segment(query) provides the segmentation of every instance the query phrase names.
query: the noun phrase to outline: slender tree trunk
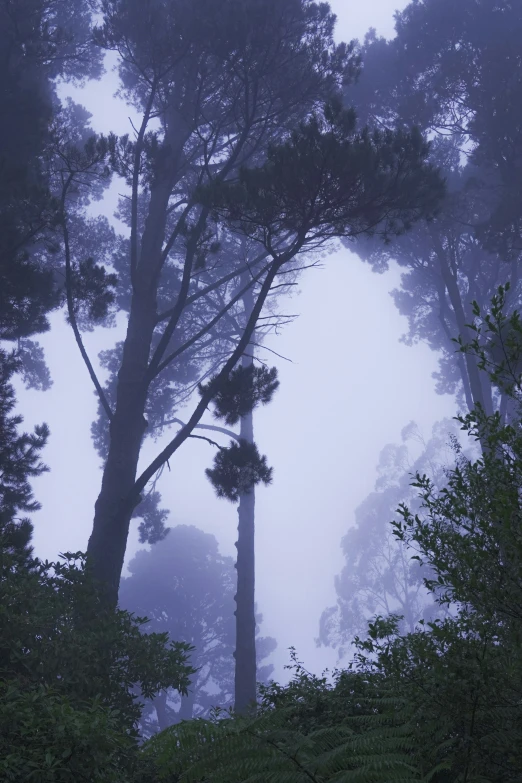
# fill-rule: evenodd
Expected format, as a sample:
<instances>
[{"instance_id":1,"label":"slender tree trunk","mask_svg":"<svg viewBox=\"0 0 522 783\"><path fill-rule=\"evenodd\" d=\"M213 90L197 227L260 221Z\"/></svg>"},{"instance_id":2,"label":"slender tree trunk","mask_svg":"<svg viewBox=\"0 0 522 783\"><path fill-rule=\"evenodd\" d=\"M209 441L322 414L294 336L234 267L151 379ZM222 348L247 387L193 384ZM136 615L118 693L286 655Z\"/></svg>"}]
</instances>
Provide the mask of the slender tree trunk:
<instances>
[{"instance_id":1,"label":"slender tree trunk","mask_svg":"<svg viewBox=\"0 0 522 783\"><path fill-rule=\"evenodd\" d=\"M181 701L180 708L178 712L177 719L179 721L187 720L191 720L193 716L193 711L195 700L196 695L194 685L191 688L190 685L187 696L182 696Z\"/></svg>"},{"instance_id":2,"label":"slender tree trunk","mask_svg":"<svg viewBox=\"0 0 522 783\"><path fill-rule=\"evenodd\" d=\"M238 539L236 543L237 553L237 591L235 596L236 606L235 616L236 621L235 678L235 690L234 699L236 712L244 713L255 708L256 697L255 592L255 488L240 497L238 509ZM253 412L246 415L240 421L240 438L252 443L254 442L253 423ZM245 312L247 320L253 306L253 296L251 289L244 298ZM253 366L253 352L254 346L250 345L242 360L243 367Z\"/></svg>"},{"instance_id":3,"label":"slender tree trunk","mask_svg":"<svg viewBox=\"0 0 522 783\"><path fill-rule=\"evenodd\" d=\"M166 730L170 724L167 713L167 691L163 689L156 697L153 702L155 707L160 731Z\"/></svg>"},{"instance_id":4,"label":"slender tree trunk","mask_svg":"<svg viewBox=\"0 0 522 783\"><path fill-rule=\"evenodd\" d=\"M468 333L472 336L466 325L467 321L457 280L451 268L444 249L433 231L432 236L434 241L443 279L452 305L460 335L465 339ZM481 405L487 416L492 415L493 409L490 389L485 389L475 357L470 354L465 354L465 362L473 403Z\"/></svg>"}]
</instances>

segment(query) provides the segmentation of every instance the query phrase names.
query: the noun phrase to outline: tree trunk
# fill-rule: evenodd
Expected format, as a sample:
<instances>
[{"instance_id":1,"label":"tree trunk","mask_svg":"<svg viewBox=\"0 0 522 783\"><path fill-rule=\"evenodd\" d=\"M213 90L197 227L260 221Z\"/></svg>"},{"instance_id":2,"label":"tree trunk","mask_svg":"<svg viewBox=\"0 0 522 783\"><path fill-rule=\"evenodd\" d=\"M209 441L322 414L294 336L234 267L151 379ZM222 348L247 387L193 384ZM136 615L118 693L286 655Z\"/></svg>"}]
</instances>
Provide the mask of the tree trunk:
<instances>
[{"instance_id":1,"label":"tree trunk","mask_svg":"<svg viewBox=\"0 0 522 783\"><path fill-rule=\"evenodd\" d=\"M191 688L189 685L188 693L187 696L182 696L181 701L180 708L178 712L177 719L179 721L187 720L191 720L193 716L193 711L195 700L195 688L193 684Z\"/></svg>"},{"instance_id":2,"label":"tree trunk","mask_svg":"<svg viewBox=\"0 0 522 783\"><path fill-rule=\"evenodd\" d=\"M145 415L148 387L146 377L157 314L156 294L162 261L162 250L165 234L169 200L176 177L183 141L178 140L177 153L166 156L162 173L151 189L150 203L143 233L138 263L134 274L133 289L127 330L117 384L116 405L110 427L110 444L102 479L101 491L96 502L93 528L87 551L93 570L94 577L103 585L107 600L116 605L132 513L136 504L127 500L134 485L143 437L147 426Z\"/></svg>"},{"instance_id":3,"label":"tree trunk","mask_svg":"<svg viewBox=\"0 0 522 783\"><path fill-rule=\"evenodd\" d=\"M433 231L432 235L440 265L442 278L446 287L455 316L460 335L465 339L468 333L471 339L472 335L466 324L466 317L457 281L446 256L446 252ZM485 388L478 368L476 359L473 355L466 353L464 355L469 384L474 404L480 404L488 417L492 415L493 409L490 389Z\"/></svg>"},{"instance_id":4,"label":"tree trunk","mask_svg":"<svg viewBox=\"0 0 522 783\"><path fill-rule=\"evenodd\" d=\"M153 336L156 306L154 295L144 302L138 292L133 296L121 366L118 376L116 407L110 427L110 442L108 455L103 474L101 490L95 505L95 515L87 552L93 568L93 575L102 584L110 602L116 605L133 507L127 500L135 482L142 441L146 429L145 410L147 391L144 381Z\"/></svg>"},{"instance_id":5,"label":"tree trunk","mask_svg":"<svg viewBox=\"0 0 522 783\"><path fill-rule=\"evenodd\" d=\"M155 707L159 726L159 730L162 731L169 727L170 724L167 713L167 691L163 689L156 697L153 702Z\"/></svg>"},{"instance_id":6,"label":"tree trunk","mask_svg":"<svg viewBox=\"0 0 522 783\"><path fill-rule=\"evenodd\" d=\"M255 489L241 496L238 509L238 520L237 561L236 566L237 572L236 615L235 686L235 710L241 713L247 712L256 701L256 659L255 636ZM253 417L251 412L241 420L240 436L246 440L253 441Z\"/></svg>"},{"instance_id":7,"label":"tree trunk","mask_svg":"<svg viewBox=\"0 0 522 783\"><path fill-rule=\"evenodd\" d=\"M236 712L243 713L255 709L256 696L255 595L255 488L240 497L238 509L238 539L236 543L237 553L237 591L235 596L236 606L235 615L236 619L235 688L234 699ZM254 442L253 425L253 413L242 418L240 424L240 437L252 443ZM244 299L246 317L248 318L253 305L253 295L250 290ZM253 365L253 345L249 345L249 356L244 355L242 361L243 368Z\"/></svg>"}]
</instances>

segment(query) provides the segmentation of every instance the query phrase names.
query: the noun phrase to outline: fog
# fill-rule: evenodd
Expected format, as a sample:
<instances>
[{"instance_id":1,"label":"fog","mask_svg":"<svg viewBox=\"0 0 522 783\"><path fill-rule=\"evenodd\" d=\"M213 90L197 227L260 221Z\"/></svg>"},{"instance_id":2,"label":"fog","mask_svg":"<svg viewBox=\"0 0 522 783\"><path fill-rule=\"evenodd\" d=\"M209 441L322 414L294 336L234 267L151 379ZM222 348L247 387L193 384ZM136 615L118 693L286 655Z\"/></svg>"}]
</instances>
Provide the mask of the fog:
<instances>
[{"instance_id":1,"label":"fog","mask_svg":"<svg viewBox=\"0 0 522 783\"><path fill-rule=\"evenodd\" d=\"M437 369L437 356L424 343L409 347L399 341L407 326L388 293L400 282L397 267L379 276L343 247L324 257L323 267L306 271L297 294L283 303L283 312L299 313L299 318L265 343L285 360L271 353L266 359L278 367L281 385L271 404L255 412L255 439L275 471L271 487L258 489L256 497L256 586L258 610L263 614L262 635L275 637L279 646L272 657L276 678L284 680L290 645L309 669L316 672L336 664L337 651L315 645L321 611L335 603L334 577L344 565L339 541L353 522L354 510L373 489L379 452L388 443L399 442L402 428L413 419L427 436L436 420L456 414L453 398L435 394L432 373ZM100 460L90 445L90 425L96 414L96 398L73 338L61 314L52 316L52 331L40 337L54 382L50 393L19 390L19 405L27 424L48 421L52 436L44 457L52 472L34 481L36 495L43 509L35 515L34 551L42 558L55 559L59 552L84 550L91 531L93 507L101 479ZM193 525L217 537L222 554L234 556L237 520L235 506L217 498L204 473L214 454L209 444L189 440L171 460L159 483L163 506L171 510L167 525ZM338 17L337 39L362 38L370 26L386 37L393 35L393 14L398 0L373 0L369 3L334 0L331 4ZM113 97L115 77L109 73L101 83L78 90L68 86L62 90L84 104L93 115L92 124L97 131L129 131L129 109ZM112 345L123 324L115 330L98 330L85 334L86 348L93 359L102 348ZM133 523L126 558L127 564L141 546ZM112 187L106 202L93 208L110 215L115 205L117 188ZM144 464L159 451L160 443L146 442L140 463Z\"/></svg>"}]
</instances>

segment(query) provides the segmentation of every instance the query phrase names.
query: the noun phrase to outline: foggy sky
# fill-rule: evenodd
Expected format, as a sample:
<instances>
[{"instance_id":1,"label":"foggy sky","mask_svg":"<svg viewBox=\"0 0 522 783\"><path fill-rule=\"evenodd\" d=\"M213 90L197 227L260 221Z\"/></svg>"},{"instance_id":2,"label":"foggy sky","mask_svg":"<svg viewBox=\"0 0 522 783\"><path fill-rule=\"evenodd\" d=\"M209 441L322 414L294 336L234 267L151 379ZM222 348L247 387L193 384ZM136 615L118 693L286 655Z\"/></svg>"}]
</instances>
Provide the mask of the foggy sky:
<instances>
[{"instance_id":1,"label":"foggy sky","mask_svg":"<svg viewBox=\"0 0 522 783\"><path fill-rule=\"evenodd\" d=\"M271 337L267 345L293 361L287 362L267 353L262 357L279 368L281 385L271 404L255 412L255 435L260 449L274 468L274 485L257 490L256 532L257 542L257 603L264 616L262 634L276 636L279 645L274 657L277 679L284 679L289 646L295 646L305 665L315 673L336 662L336 653L314 647L321 610L335 602L334 576L343 566L339 541L353 521L353 510L373 488L378 454L387 443L400 441L400 430L413 418L426 436L435 420L455 414L453 399L434 395L431 373L436 370L437 356L423 345L408 347L398 342L407 322L397 312L388 292L399 284L397 270L378 277L347 249L324 258L324 268L304 273L301 293L282 304L282 311L303 314L278 337ZM20 391L20 408L28 425L48 421L52 435L44 457L52 472L34 481L35 494L44 507L35 517L35 554L53 560L59 552L85 550L91 527L93 508L101 480L100 462L90 442L90 425L96 413L96 400L72 334L63 324L63 315L52 316L53 331L41 337L55 385L46 393ZM159 486L164 506L172 510L168 525L191 524L216 535L223 553L235 555L237 517L235 505L216 498L203 470L211 464L214 451L203 441L188 441L170 461L171 472L165 471ZM407 4L398 0L372 0L366 3L335 0L330 4L339 17L337 39L362 38L371 25L386 37L393 34L393 10ZM128 132L131 110L113 98L115 78L110 73L101 84L88 85L83 93L68 87L67 92L93 112L93 127L99 131ZM91 359L117 339L114 329L84 335ZM160 443L147 442L143 450L142 465L158 452ZM135 522L129 541L127 563L139 546ZM109 217L117 196L113 188L104 210Z\"/></svg>"}]
</instances>

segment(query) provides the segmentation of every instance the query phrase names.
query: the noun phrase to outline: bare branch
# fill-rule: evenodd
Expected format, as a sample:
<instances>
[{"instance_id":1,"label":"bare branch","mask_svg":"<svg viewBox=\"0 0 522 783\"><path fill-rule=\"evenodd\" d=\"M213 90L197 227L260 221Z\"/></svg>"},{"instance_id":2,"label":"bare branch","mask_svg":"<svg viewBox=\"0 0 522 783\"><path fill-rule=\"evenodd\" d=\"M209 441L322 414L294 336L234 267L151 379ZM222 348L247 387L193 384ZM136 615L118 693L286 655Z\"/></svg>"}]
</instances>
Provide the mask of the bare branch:
<instances>
[{"instance_id":1,"label":"bare branch","mask_svg":"<svg viewBox=\"0 0 522 783\"><path fill-rule=\"evenodd\" d=\"M282 283L272 287L272 292L276 290L276 289L285 288L298 285L298 283L294 282L290 282L286 283Z\"/></svg>"},{"instance_id":2,"label":"bare branch","mask_svg":"<svg viewBox=\"0 0 522 783\"><path fill-rule=\"evenodd\" d=\"M288 314L288 315L277 313L265 316L260 316L259 320L278 319L282 319L286 320L298 318L300 314ZM275 286L270 290L273 291Z\"/></svg>"},{"instance_id":3,"label":"bare branch","mask_svg":"<svg viewBox=\"0 0 522 783\"><path fill-rule=\"evenodd\" d=\"M203 440L207 442L211 445L216 447L222 451L224 447L219 444L211 439L204 436L194 435L195 434L191 434L187 437L191 438Z\"/></svg>"},{"instance_id":4,"label":"bare branch","mask_svg":"<svg viewBox=\"0 0 522 783\"><path fill-rule=\"evenodd\" d=\"M259 348L261 348L267 351L288 362L293 363L294 363L292 359L288 358L265 345L261 343L252 343L251 341L251 344Z\"/></svg>"},{"instance_id":5,"label":"bare branch","mask_svg":"<svg viewBox=\"0 0 522 783\"><path fill-rule=\"evenodd\" d=\"M223 316L245 293L248 289L254 285L268 268L268 264L259 272L257 276L251 279L248 284L235 295L221 311L195 334L193 337L188 340L162 362L158 364L153 368L151 363L149 370L151 374L149 382L161 372L164 368L212 329L214 325L220 321Z\"/></svg>"},{"instance_id":6,"label":"bare branch","mask_svg":"<svg viewBox=\"0 0 522 783\"><path fill-rule=\"evenodd\" d=\"M84 346L74 311L74 305L72 289L72 271L70 247L69 235L65 205L65 201L68 188L75 176L71 172L63 188L61 202L61 220L65 254L65 264L66 296L69 320L81 355L98 394L101 404L111 422L113 418L113 414L105 394Z\"/></svg>"},{"instance_id":7,"label":"bare branch","mask_svg":"<svg viewBox=\"0 0 522 783\"><path fill-rule=\"evenodd\" d=\"M217 425L201 424L202 423L195 425L195 428L200 429L215 431L225 435L239 442L241 439L239 435L233 431L227 428L221 427ZM163 423L162 427L163 426L176 423L183 427L187 426L181 419L177 418L173 418Z\"/></svg>"}]
</instances>

